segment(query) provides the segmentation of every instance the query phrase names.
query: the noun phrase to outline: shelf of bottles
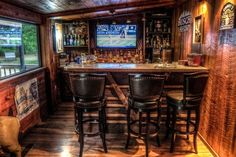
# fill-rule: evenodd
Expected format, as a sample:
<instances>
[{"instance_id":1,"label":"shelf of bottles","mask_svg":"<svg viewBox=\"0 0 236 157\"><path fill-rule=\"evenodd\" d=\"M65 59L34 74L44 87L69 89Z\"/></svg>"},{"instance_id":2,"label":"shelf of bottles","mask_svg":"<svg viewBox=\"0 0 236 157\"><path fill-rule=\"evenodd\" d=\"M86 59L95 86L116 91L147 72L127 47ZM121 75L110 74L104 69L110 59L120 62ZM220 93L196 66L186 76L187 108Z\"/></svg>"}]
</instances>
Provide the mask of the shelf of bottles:
<instances>
[{"instance_id":1,"label":"shelf of bottles","mask_svg":"<svg viewBox=\"0 0 236 157\"><path fill-rule=\"evenodd\" d=\"M79 48L87 48L88 46L88 24L85 22L74 22L72 23L68 23L64 24L64 37L63 42L64 48L74 48L72 47Z\"/></svg>"},{"instance_id":2,"label":"shelf of bottles","mask_svg":"<svg viewBox=\"0 0 236 157\"><path fill-rule=\"evenodd\" d=\"M146 22L145 31L145 37L146 35L145 43L145 47L147 48L151 48L156 49L161 51L161 50L166 48L170 48L171 44L171 20L169 16L155 16L151 14L151 15L146 16L148 17Z\"/></svg>"},{"instance_id":3,"label":"shelf of bottles","mask_svg":"<svg viewBox=\"0 0 236 157\"><path fill-rule=\"evenodd\" d=\"M94 48L93 53L96 57L96 62L99 63L134 63L138 64L139 63L143 63L144 61L143 57L143 53L141 49L95 49Z\"/></svg>"}]
</instances>

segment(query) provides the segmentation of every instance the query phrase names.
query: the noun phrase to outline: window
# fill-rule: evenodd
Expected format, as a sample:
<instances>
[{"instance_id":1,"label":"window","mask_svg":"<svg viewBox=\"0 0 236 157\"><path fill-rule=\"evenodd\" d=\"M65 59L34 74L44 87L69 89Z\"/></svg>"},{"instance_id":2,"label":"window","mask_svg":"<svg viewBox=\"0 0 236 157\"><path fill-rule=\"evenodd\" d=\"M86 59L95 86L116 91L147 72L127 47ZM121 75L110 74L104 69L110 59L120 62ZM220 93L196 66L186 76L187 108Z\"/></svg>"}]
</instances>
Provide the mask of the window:
<instances>
[{"instance_id":1,"label":"window","mask_svg":"<svg viewBox=\"0 0 236 157\"><path fill-rule=\"evenodd\" d=\"M40 66L39 52L40 52L38 33L38 26L34 24L8 20L4 19L0 19L0 79L24 72L25 71L31 70L36 68Z\"/></svg>"}]
</instances>

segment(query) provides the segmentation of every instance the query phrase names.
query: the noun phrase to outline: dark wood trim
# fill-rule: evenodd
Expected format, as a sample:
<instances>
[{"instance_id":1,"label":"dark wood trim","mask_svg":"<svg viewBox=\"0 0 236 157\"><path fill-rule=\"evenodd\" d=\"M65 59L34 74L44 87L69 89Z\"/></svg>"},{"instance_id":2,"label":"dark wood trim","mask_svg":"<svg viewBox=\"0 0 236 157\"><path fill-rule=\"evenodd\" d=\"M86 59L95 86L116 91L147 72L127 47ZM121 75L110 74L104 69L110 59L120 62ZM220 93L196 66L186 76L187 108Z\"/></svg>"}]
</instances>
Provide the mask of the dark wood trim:
<instances>
[{"instance_id":1,"label":"dark wood trim","mask_svg":"<svg viewBox=\"0 0 236 157\"><path fill-rule=\"evenodd\" d=\"M29 11L31 10L24 9L20 7L13 5L12 4L0 1L0 17L10 18L12 19L19 20L32 23L41 24L42 22L42 14L40 14L35 12Z\"/></svg>"},{"instance_id":2,"label":"dark wood trim","mask_svg":"<svg viewBox=\"0 0 236 157\"><path fill-rule=\"evenodd\" d=\"M127 109L128 105L127 107L128 104L128 101L126 97L120 88L117 84L116 82L110 73L108 73L107 78L112 88L113 88L117 95L119 99Z\"/></svg>"},{"instance_id":3,"label":"dark wood trim","mask_svg":"<svg viewBox=\"0 0 236 157\"><path fill-rule=\"evenodd\" d=\"M19 80L28 75L32 75L43 71L47 68L44 67L39 67L41 68L38 68L34 70L28 71L12 77L10 77L6 79L4 79L0 81L0 88L6 84L8 84L8 83L13 81L17 79L18 80Z\"/></svg>"}]
</instances>

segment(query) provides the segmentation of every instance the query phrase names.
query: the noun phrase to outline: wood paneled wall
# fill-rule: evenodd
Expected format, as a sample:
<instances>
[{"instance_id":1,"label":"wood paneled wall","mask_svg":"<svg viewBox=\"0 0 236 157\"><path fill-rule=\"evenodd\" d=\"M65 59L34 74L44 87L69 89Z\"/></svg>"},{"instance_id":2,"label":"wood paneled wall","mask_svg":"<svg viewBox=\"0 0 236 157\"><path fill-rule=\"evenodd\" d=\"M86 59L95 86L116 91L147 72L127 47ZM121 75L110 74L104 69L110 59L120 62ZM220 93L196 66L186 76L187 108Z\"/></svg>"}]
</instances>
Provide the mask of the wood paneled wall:
<instances>
[{"instance_id":1,"label":"wood paneled wall","mask_svg":"<svg viewBox=\"0 0 236 157\"><path fill-rule=\"evenodd\" d=\"M0 1L0 17L4 17L11 18L18 20L22 20L24 21L31 22L39 24L43 23L42 22L41 14L36 13L22 8L20 8L16 6Z\"/></svg>"},{"instance_id":2,"label":"wood paneled wall","mask_svg":"<svg viewBox=\"0 0 236 157\"><path fill-rule=\"evenodd\" d=\"M39 95L39 99L40 107L34 111L28 116L22 120L21 121L21 131L23 132L27 130L29 128L36 124L42 119L44 119L47 115L47 103L45 85L45 68L41 68L36 70L19 75L5 80L0 81L0 96L1 94L0 103L0 116L4 115L15 116L17 115L16 107L14 99L15 93L15 89L16 85L20 84L34 78L37 78L38 84Z\"/></svg>"},{"instance_id":3,"label":"wood paneled wall","mask_svg":"<svg viewBox=\"0 0 236 157\"><path fill-rule=\"evenodd\" d=\"M204 17L204 30L203 43L196 50L196 45L193 44L192 39L193 25L188 32L180 33L177 28L175 35L175 51L177 54L177 59L186 59L187 54L194 51L198 51L206 55L205 66L210 67L210 74L207 88L206 88L204 100L202 104L201 116L200 133L206 141L220 157L236 157L236 83L236 38L236 29L233 29L225 31L219 31L220 23L220 15L223 7L228 1L236 5L236 0L207 0L202 2L198 2L194 0L190 0L178 6L179 7L175 10L177 19L184 10L192 11L193 18L202 14ZM224 38L223 42L219 41Z\"/></svg>"},{"instance_id":4,"label":"wood paneled wall","mask_svg":"<svg viewBox=\"0 0 236 157\"><path fill-rule=\"evenodd\" d=\"M34 111L28 116L21 121L21 131L24 132L28 130L28 129L36 124L40 121L46 118L48 114L47 101L46 87L45 80L45 74L46 68L40 68L35 70L24 73L21 74L7 79L0 80L0 116L5 115L16 116L16 108L14 98L16 85L20 84L33 78L37 78L38 82L39 96L40 107ZM24 21L37 24L42 24L42 15L22 8L3 2L0 1L0 18L3 17L17 20ZM44 53L45 51L41 52Z\"/></svg>"},{"instance_id":5,"label":"wood paneled wall","mask_svg":"<svg viewBox=\"0 0 236 157\"><path fill-rule=\"evenodd\" d=\"M47 67L46 72L46 82L47 92L48 90L47 96L49 103L48 102L49 110L50 112L54 112L56 110L57 106L57 105L60 101L60 99L59 90L57 85L59 84L60 77L57 76L57 66L58 62L57 59L58 57L56 53L53 49L53 38L52 29L53 21L49 18L44 18L43 21L43 25L40 26L41 34L42 60L42 62L43 66Z\"/></svg>"}]
</instances>

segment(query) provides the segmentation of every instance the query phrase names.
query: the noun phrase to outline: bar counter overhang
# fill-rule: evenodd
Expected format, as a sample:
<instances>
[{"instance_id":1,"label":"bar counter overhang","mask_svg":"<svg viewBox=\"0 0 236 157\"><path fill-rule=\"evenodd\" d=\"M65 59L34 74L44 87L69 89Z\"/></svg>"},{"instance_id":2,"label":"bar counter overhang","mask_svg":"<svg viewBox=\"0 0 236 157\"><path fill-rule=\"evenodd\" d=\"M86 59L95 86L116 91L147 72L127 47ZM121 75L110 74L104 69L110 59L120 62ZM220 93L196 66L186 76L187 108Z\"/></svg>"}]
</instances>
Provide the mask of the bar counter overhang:
<instances>
[{"instance_id":1,"label":"bar counter overhang","mask_svg":"<svg viewBox=\"0 0 236 157\"><path fill-rule=\"evenodd\" d=\"M168 73L173 72L178 72L182 73L187 72L208 71L210 69L200 66L195 67L193 66L187 66L175 64L138 64L118 63L97 63L95 64L72 64L62 67L63 71L68 72L125 72L130 73L128 72L134 73L149 72L153 73L164 72Z\"/></svg>"},{"instance_id":2,"label":"bar counter overhang","mask_svg":"<svg viewBox=\"0 0 236 157\"><path fill-rule=\"evenodd\" d=\"M183 77L184 73L196 72L205 71L209 71L209 69L205 67L199 66L193 67L195 66L188 66L176 64L177 63L171 64L146 64L112 63L103 63L85 64L81 64L71 63L70 65L60 67L61 73L61 78L63 78L63 84L61 92L62 99L67 100L72 100L70 89L69 74L74 73L107 73L107 87L110 87L106 90L112 90L117 94L114 94L118 97L118 101L119 101L127 108L128 103L127 100L127 91L129 86L128 75L132 73L135 74L159 74L166 75L165 88L167 91L171 89L179 89L183 88ZM113 97L112 95L106 94L107 97ZM109 93L111 92L106 92Z\"/></svg>"}]
</instances>

